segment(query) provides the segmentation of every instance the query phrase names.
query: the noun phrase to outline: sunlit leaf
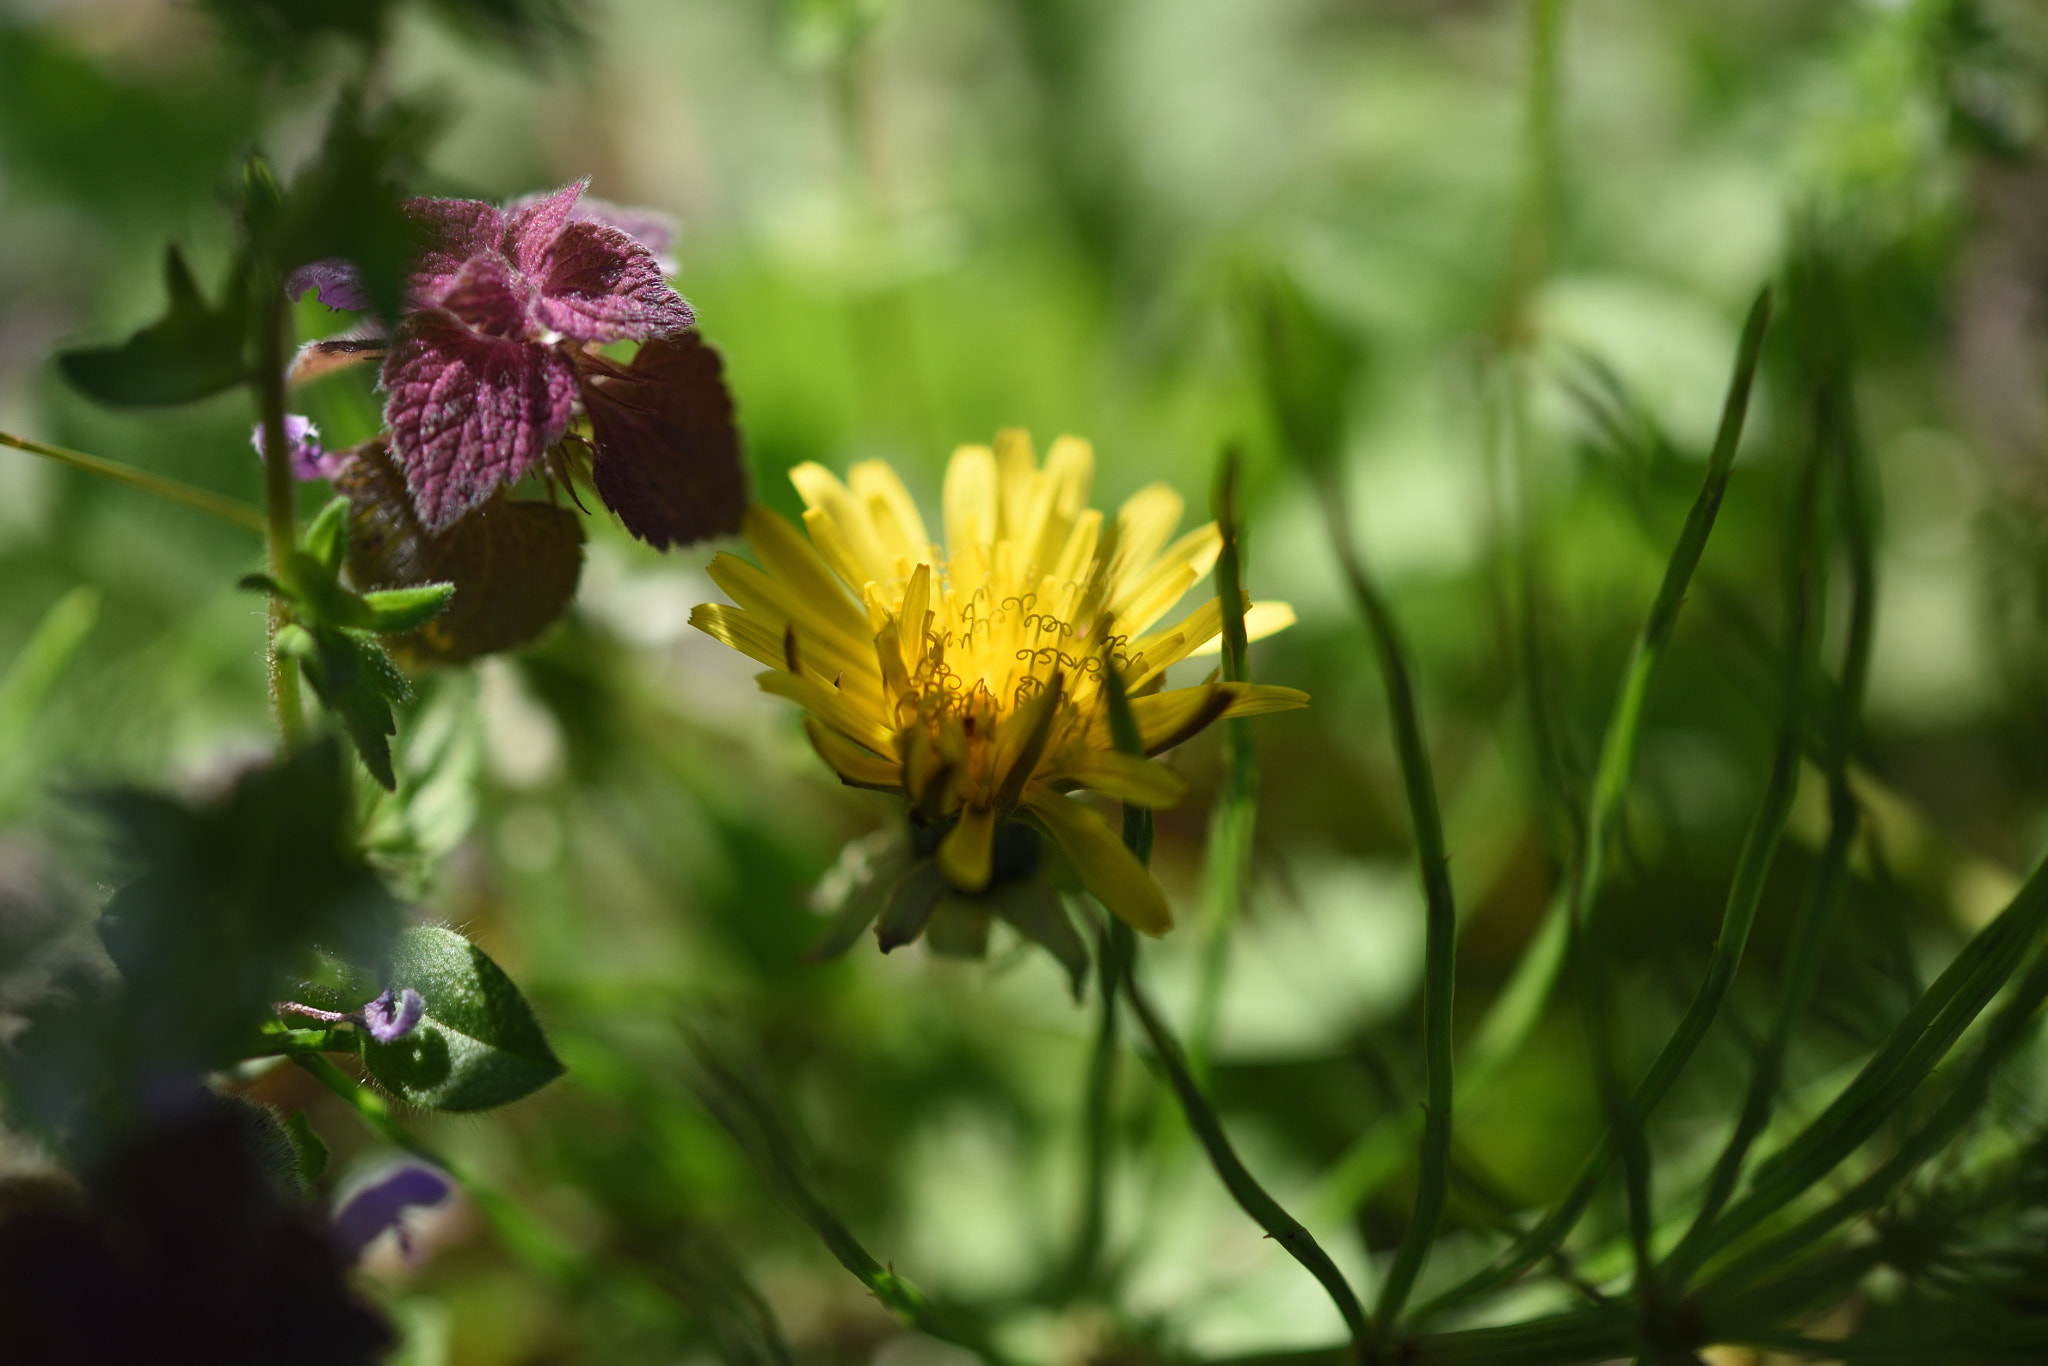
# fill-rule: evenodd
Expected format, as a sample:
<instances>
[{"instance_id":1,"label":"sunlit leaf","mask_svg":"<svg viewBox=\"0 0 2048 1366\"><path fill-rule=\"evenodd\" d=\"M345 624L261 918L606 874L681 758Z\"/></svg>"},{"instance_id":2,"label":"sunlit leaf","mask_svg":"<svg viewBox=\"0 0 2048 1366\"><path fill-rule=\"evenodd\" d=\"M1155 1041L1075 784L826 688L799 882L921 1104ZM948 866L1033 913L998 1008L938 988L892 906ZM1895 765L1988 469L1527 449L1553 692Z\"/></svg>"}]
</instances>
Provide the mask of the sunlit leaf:
<instances>
[{"instance_id":1,"label":"sunlit leaf","mask_svg":"<svg viewBox=\"0 0 2048 1366\"><path fill-rule=\"evenodd\" d=\"M490 1108L517 1100L551 1081L563 1071L531 1011L513 982L481 949L450 929L423 925L401 933L392 953L390 983L395 988L414 988L425 1001L425 1014L419 1026L393 1042L381 1043L361 1034L364 1062L379 1084L411 1103L437 1109L458 1111Z\"/></svg>"}]
</instances>

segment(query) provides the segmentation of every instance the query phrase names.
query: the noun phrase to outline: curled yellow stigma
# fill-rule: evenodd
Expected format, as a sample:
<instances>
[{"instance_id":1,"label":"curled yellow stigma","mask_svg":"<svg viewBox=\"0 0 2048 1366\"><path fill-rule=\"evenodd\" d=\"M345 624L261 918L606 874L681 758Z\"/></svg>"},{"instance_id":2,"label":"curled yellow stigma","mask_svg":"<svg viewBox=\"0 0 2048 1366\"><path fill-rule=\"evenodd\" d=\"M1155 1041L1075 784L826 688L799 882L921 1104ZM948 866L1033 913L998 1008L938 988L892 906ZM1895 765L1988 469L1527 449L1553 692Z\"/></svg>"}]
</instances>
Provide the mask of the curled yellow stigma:
<instances>
[{"instance_id":1,"label":"curled yellow stigma","mask_svg":"<svg viewBox=\"0 0 2048 1366\"><path fill-rule=\"evenodd\" d=\"M936 862L952 888L971 895L988 888L997 822L1022 820L1059 844L1093 896L1140 931L1157 935L1173 918L1160 888L1093 809L1063 794L1087 788L1145 808L1173 807L1184 795L1185 780L1153 757L1221 719L1306 706L1307 695L1290 688L1219 682L1163 691L1165 669L1189 655L1213 651L1222 626L1221 601L1211 600L1172 627L1151 629L1212 566L1222 545L1214 522L1175 538L1184 503L1168 486L1154 483L1127 499L1110 525L1088 504L1095 462L1088 442L1061 436L1039 465L1028 434L1013 430L954 452L943 485L943 553L900 479L884 461L855 464L844 481L814 462L792 469L809 539L770 509L752 508L743 529L760 565L720 553L708 572L733 603L695 607L691 624L769 667L759 685L806 708L806 730L819 754L847 784L901 793L929 825L949 825ZM1124 685L1148 758L1117 751L1111 738L1103 671L1113 668ZM1247 631L1254 640L1294 621L1285 603L1249 605Z\"/></svg>"}]
</instances>

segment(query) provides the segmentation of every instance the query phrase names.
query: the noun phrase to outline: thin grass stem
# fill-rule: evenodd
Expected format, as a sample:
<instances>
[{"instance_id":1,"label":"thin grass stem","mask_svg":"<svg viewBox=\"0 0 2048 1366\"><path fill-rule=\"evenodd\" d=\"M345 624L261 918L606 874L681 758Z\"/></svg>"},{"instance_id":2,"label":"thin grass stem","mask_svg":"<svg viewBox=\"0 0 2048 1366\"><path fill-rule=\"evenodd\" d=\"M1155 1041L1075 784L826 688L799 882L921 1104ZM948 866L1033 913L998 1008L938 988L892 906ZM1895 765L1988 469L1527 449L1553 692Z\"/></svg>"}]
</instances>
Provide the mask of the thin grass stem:
<instances>
[{"instance_id":1,"label":"thin grass stem","mask_svg":"<svg viewBox=\"0 0 2048 1366\"><path fill-rule=\"evenodd\" d=\"M127 485L206 514L247 531L262 534L267 526L263 513L239 501L109 459L0 431L0 445L15 448L100 477Z\"/></svg>"}]
</instances>

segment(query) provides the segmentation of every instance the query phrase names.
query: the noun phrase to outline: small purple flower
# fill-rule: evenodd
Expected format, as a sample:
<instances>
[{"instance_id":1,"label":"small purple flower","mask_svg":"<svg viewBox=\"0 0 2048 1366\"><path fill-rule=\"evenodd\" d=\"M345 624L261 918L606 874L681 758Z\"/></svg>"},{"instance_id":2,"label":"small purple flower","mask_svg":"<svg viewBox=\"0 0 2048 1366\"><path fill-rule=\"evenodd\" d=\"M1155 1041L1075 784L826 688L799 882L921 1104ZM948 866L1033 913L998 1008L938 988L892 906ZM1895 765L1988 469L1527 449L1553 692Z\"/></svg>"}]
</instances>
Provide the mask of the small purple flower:
<instances>
[{"instance_id":1,"label":"small purple flower","mask_svg":"<svg viewBox=\"0 0 2048 1366\"><path fill-rule=\"evenodd\" d=\"M410 201L407 211L427 229L427 246L407 286L412 313L402 322L381 373L392 447L424 524L441 531L496 491L522 477L567 430L578 391L578 355L585 347L618 341L645 341L682 331L695 323L692 309L668 286L649 247L614 225L576 213L585 181L501 209L476 201L428 199Z\"/></svg>"},{"instance_id":2,"label":"small purple flower","mask_svg":"<svg viewBox=\"0 0 2048 1366\"><path fill-rule=\"evenodd\" d=\"M369 310L371 303L356 268L345 259L336 257L310 262L295 269L284 279L283 288L287 298L295 302L310 290L330 309L357 312Z\"/></svg>"},{"instance_id":3,"label":"small purple flower","mask_svg":"<svg viewBox=\"0 0 2048 1366\"><path fill-rule=\"evenodd\" d=\"M345 1261L354 1262L387 1229L395 1230L401 1250L409 1257L413 1253L404 1217L411 1208L439 1206L455 1189L447 1175L417 1162L402 1162L373 1177L341 1202L333 1216L329 1233Z\"/></svg>"},{"instance_id":4,"label":"small purple flower","mask_svg":"<svg viewBox=\"0 0 2048 1366\"><path fill-rule=\"evenodd\" d=\"M387 987L379 997L362 1007L363 1024L378 1043L392 1043L413 1031L419 1025L424 1013L423 997L414 989L406 986L394 999L394 989Z\"/></svg>"},{"instance_id":5,"label":"small purple flower","mask_svg":"<svg viewBox=\"0 0 2048 1366\"><path fill-rule=\"evenodd\" d=\"M311 420L299 414L285 414L285 433L291 469L295 477L302 481L331 479L348 458L347 452L329 451L321 445L319 431ZM260 459L263 455L263 430L260 424L252 432L252 443Z\"/></svg>"}]
</instances>

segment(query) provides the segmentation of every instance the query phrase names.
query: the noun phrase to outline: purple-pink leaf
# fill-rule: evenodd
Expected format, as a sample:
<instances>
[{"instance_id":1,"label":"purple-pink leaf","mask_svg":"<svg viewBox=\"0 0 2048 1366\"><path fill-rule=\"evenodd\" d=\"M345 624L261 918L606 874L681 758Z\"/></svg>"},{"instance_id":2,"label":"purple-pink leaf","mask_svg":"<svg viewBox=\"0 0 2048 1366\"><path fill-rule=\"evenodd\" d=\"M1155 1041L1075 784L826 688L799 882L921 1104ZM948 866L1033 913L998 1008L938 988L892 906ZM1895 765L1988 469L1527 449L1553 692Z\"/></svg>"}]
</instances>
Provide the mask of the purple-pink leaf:
<instances>
[{"instance_id":1,"label":"purple-pink leaf","mask_svg":"<svg viewBox=\"0 0 2048 1366\"><path fill-rule=\"evenodd\" d=\"M530 469L568 426L577 385L572 364L549 348L523 341L482 337L446 313L428 311L410 317L381 371L392 452L404 475L423 524L438 532Z\"/></svg>"},{"instance_id":2,"label":"purple-pink leaf","mask_svg":"<svg viewBox=\"0 0 2048 1366\"><path fill-rule=\"evenodd\" d=\"M500 250L505 227L504 215L495 207L482 201L435 198L417 198L406 201L405 213L423 226L422 250L409 281L410 303L416 307L436 307L466 263L480 254Z\"/></svg>"},{"instance_id":3,"label":"purple-pink leaf","mask_svg":"<svg viewBox=\"0 0 2048 1366\"><path fill-rule=\"evenodd\" d=\"M688 304L667 284L653 255L642 245L618 229L593 222L572 222L561 232L542 261L539 298L534 312L547 327L578 341L644 340L685 330L696 321Z\"/></svg>"},{"instance_id":4,"label":"purple-pink leaf","mask_svg":"<svg viewBox=\"0 0 2048 1366\"><path fill-rule=\"evenodd\" d=\"M584 197L578 204L572 216L575 220L593 222L616 228L634 239L654 255L666 274L674 272L666 257L677 238L676 222L668 215L646 208L616 205L606 200Z\"/></svg>"},{"instance_id":5,"label":"purple-pink leaf","mask_svg":"<svg viewBox=\"0 0 2048 1366\"><path fill-rule=\"evenodd\" d=\"M558 238L571 220L578 200L589 183L587 178L547 194L526 199L507 213L504 234L504 250L524 273L537 278L544 274L544 264Z\"/></svg>"},{"instance_id":6,"label":"purple-pink leaf","mask_svg":"<svg viewBox=\"0 0 2048 1366\"><path fill-rule=\"evenodd\" d=\"M584 357L583 400L591 422L594 453L591 475L598 494L633 534L658 549L737 532L747 501L746 478L730 394L723 381L721 359L693 332L645 342L629 367L621 369L595 356Z\"/></svg>"},{"instance_id":7,"label":"purple-pink leaf","mask_svg":"<svg viewBox=\"0 0 2048 1366\"><path fill-rule=\"evenodd\" d=\"M314 292L321 303L334 310L363 311L370 309L371 302L356 266L343 258L335 257L314 261L301 266L289 273L282 284L286 297L295 302L310 290Z\"/></svg>"},{"instance_id":8,"label":"purple-pink leaf","mask_svg":"<svg viewBox=\"0 0 2048 1366\"><path fill-rule=\"evenodd\" d=\"M533 330L531 314L533 287L501 255L486 252L473 258L454 276L439 306L475 331L496 338L528 338Z\"/></svg>"}]
</instances>

